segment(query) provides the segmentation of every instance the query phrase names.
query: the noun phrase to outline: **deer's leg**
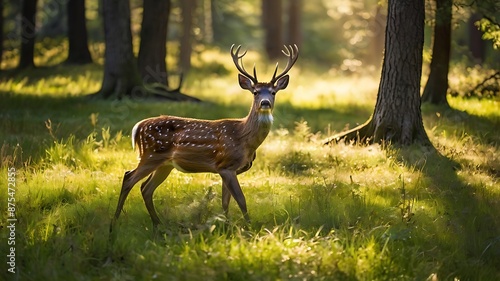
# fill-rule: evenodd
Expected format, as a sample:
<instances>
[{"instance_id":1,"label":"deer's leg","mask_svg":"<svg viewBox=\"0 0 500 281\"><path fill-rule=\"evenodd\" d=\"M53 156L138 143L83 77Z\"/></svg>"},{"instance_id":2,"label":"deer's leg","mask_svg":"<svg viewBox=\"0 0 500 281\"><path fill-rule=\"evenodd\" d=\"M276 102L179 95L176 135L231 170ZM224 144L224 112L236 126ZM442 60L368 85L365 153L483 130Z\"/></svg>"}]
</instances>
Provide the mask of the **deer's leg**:
<instances>
[{"instance_id":1,"label":"deer's leg","mask_svg":"<svg viewBox=\"0 0 500 281\"><path fill-rule=\"evenodd\" d=\"M153 226L155 229L160 222L160 220L155 210L152 198L153 194L155 190L168 176L173 168L174 167L168 166L161 166L155 171L153 173L141 186L141 192L147 209L153 222Z\"/></svg>"},{"instance_id":2,"label":"deer's leg","mask_svg":"<svg viewBox=\"0 0 500 281\"><path fill-rule=\"evenodd\" d=\"M128 195L135 184L142 179L157 169L161 162L151 163L143 163L141 162L138 167L134 170L125 172L121 190L117 206L114 217L115 222L119 217L123 208L124 203Z\"/></svg>"},{"instance_id":3,"label":"deer's leg","mask_svg":"<svg viewBox=\"0 0 500 281\"><path fill-rule=\"evenodd\" d=\"M229 190L224 181L223 180L222 187L222 205L225 215L228 216L228 212L229 204L231 198L231 194Z\"/></svg>"},{"instance_id":4,"label":"deer's leg","mask_svg":"<svg viewBox=\"0 0 500 281\"><path fill-rule=\"evenodd\" d=\"M228 189L230 193L235 199L246 220L249 221L249 216L247 210L246 201L244 195L237 178L235 171L227 170L223 170L218 172L223 180L223 185Z\"/></svg>"}]
</instances>

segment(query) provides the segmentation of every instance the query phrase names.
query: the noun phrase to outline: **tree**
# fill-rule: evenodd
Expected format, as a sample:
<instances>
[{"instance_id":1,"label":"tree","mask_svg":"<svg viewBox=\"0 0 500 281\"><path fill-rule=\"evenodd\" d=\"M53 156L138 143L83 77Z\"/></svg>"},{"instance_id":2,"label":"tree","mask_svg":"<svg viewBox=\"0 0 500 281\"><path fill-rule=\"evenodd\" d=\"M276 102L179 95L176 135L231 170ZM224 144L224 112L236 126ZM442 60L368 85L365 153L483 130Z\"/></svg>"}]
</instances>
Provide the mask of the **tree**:
<instances>
[{"instance_id":1,"label":"tree","mask_svg":"<svg viewBox=\"0 0 500 281\"><path fill-rule=\"evenodd\" d=\"M91 96L106 99L111 98L115 98L119 99L124 97L135 98L150 98L179 101L199 101L199 99L185 95L180 92L180 87L173 90L169 90L163 87L151 87L148 83L148 81L142 81L138 68L137 62L134 56L132 46L132 38L130 26L130 10L129 1L117 0L103 0L103 7L105 42L106 46L103 81L100 91ZM165 57L161 58L164 62Z\"/></svg>"},{"instance_id":2,"label":"tree","mask_svg":"<svg viewBox=\"0 0 500 281\"><path fill-rule=\"evenodd\" d=\"M119 0L104 0L103 5L105 42L106 46L105 52L104 75L101 90L95 95L102 98L121 98L125 96L132 96L134 89L139 96L143 87L138 70L132 47L132 38L130 26L130 10L129 1Z\"/></svg>"},{"instance_id":3,"label":"tree","mask_svg":"<svg viewBox=\"0 0 500 281\"><path fill-rule=\"evenodd\" d=\"M88 41L86 24L85 11L85 0L68 0L67 7L67 16L68 32L69 48L68 57L65 63L74 64L82 64L91 63L92 59L88 47Z\"/></svg>"},{"instance_id":4,"label":"tree","mask_svg":"<svg viewBox=\"0 0 500 281\"><path fill-rule=\"evenodd\" d=\"M18 66L19 69L30 67L34 67L34 52L36 23L36 19L37 0L25 0L22 2L21 19L21 41L20 60Z\"/></svg>"},{"instance_id":5,"label":"tree","mask_svg":"<svg viewBox=\"0 0 500 281\"><path fill-rule=\"evenodd\" d=\"M215 0L202 0L203 19L202 30L204 42L209 44L213 43L214 39L214 34L213 25L214 27L212 16L213 10L213 5L217 3L212 2Z\"/></svg>"},{"instance_id":6,"label":"tree","mask_svg":"<svg viewBox=\"0 0 500 281\"><path fill-rule=\"evenodd\" d=\"M420 104L420 81L422 70L422 53L424 38L424 0L388 0L388 12L385 42L385 53L376 104L373 114L366 123L346 132L336 135L327 140L326 144L343 139L351 141L389 143L403 145L409 145L413 143L420 143L426 145L431 145L423 126Z\"/></svg>"},{"instance_id":7,"label":"tree","mask_svg":"<svg viewBox=\"0 0 500 281\"><path fill-rule=\"evenodd\" d=\"M166 47L168 24L169 17L171 6L171 0L144 0L142 25L140 47L138 57L138 68L143 81L146 83L159 83L168 86L168 76L165 59L167 51Z\"/></svg>"},{"instance_id":8,"label":"tree","mask_svg":"<svg viewBox=\"0 0 500 281\"><path fill-rule=\"evenodd\" d=\"M181 7L182 23L182 34L180 42L180 64L182 72L186 72L190 69L191 65L192 41L192 35L194 15L196 10L196 0L180 0Z\"/></svg>"},{"instance_id":9,"label":"tree","mask_svg":"<svg viewBox=\"0 0 500 281\"><path fill-rule=\"evenodd\" d=\"M429 77L424 89L422 97L422 102L429 102L433 104L440 104L449 106L446 97L448 86L448 77L450 56L451 36L452 3L452 0L436 0L436 4L433 46L432 53L432 58L430 66L430 72Z\"/></svg>"},{"instance_id":10,"label":"tree","mask_svg":"<svg viewBox=\"0 0 500 281\"><path fill-rule=\"evenodd\" d=\"M280 57L283 44L282 19L282 0L262 0L262 22L264 29L264 40L265 50L267 55L269 59L276 59Z\"/></svg>"},{"instance_id":11,"label":"tree","mask_svg":"<svg viewBox=\"0 0 500 281\"><path fill-rule=\"evenodd\" d=\"M289 44L295 44L300 47L302 44L302 22L301 18L302 6L302 0L290 0L288 8L288 38Z\"/></svg>"},{"instance_id":12,"label":"tree","mask_svg":"<svg viewBox=\"0 0 500 281\"><path fill-rule=\"evenodd\" d=\"M3 53L4 47L3 49L4 37L3 31L4 29L4 1L2 0L0 0L0 67L2 62ZM1 66L0 68L1 70Z\"/></svg>"}]
</instances>

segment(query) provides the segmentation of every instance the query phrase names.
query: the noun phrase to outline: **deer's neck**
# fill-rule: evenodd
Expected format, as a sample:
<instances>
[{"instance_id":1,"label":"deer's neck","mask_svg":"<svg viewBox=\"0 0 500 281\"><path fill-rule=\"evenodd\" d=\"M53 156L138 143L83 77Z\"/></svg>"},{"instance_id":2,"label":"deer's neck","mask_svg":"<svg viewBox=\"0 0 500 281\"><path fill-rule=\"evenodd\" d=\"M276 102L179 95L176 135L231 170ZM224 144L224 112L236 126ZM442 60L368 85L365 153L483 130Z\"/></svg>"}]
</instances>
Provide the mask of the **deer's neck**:
<instances>
[{"instance_id":1,"label":"deer's neck","mask_svg":"<svg viewBox=\"0 0 500 281\"><path fill-rule=\"evenodd\" d=\"M270 131L273 121L273 117L271 112L265 113L260 113L256 111L253 107L250 112L246 118L244 118L243 123L242 137L246 142L248 147L254 150L258 148L265 139Z\"/></svg>"}]
</instances>

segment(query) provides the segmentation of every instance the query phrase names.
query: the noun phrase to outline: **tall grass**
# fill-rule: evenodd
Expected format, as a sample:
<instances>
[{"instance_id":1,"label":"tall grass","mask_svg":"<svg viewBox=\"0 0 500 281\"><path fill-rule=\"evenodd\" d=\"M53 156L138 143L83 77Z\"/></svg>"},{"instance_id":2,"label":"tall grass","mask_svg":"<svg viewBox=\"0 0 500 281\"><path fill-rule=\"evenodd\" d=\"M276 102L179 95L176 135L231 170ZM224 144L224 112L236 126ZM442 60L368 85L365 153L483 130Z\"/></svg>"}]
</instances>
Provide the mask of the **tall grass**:
<instances>
[{"instance_id":1,"label":"tall grass","mask_svg":"<svg viewBox=\"0 0 500 281\"><path fill-rule=\"evenodd\" d=\"M500 278L500 238L499 131L499 101L449 98L454 110L423 106L425 127L438 153L417 146L402 149L344 144L323 147L320 141L329 134L364 121L372 112L377 79L362 77L331 78L296 68L289 88L277 96L274 130L259 149L252 169L238 177L245 193L252 222L246 225L235 203L231 202L228 219L223 214L220 202L221 182L217 175L173 173L156 191L154 198L162 223L160 235L155 235L138 187L132 190L118 223L116 240L110 245L108 239L109 224L119 195L123 173L137 165L136 153L130 147L130 128L140 119L161 114L169 114L211 119L245 116L252 97L237 87L235 75L198 79L198 72L189 78L184 91L210 101L202 104L118 101L87 101L81 97L99 85L98 68L87 66L69 73L65 67L49 70L33 70L31 79L11 78L0 83L0 131L2 135L0 186L7 186L7 169L16 166L16 270L15 276L2 270L2 280L204 280L427 280L496 280ZM0 253L8 253L7 232L2 231ZM0 208L6 210L7 194L0 193ZM74 93L66 85L73 85Z\"/></svg>"}]
</instances>

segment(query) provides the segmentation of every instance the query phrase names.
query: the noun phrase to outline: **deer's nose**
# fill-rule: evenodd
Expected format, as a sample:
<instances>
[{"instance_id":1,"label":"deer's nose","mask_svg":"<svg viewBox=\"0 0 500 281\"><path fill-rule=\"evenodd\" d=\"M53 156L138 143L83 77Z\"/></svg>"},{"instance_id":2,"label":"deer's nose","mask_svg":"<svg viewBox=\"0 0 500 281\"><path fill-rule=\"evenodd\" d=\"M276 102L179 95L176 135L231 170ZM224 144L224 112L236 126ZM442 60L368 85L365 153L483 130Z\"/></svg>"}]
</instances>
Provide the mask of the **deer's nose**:
<instances>
[{"instance_id":1,"label":"deer's nose","mask_svg":"<svg viewBox=\"0 0 500 281\"><path fill-rule=\"evenodd\" d=\"M262 100L260 104L260 107L263 109L267 109L271 108L271 102L269 100L265 99L266 100Z\"/></svg>"}]
</instances>

